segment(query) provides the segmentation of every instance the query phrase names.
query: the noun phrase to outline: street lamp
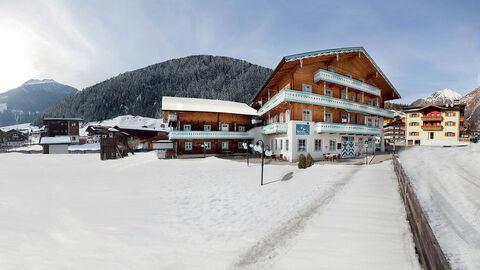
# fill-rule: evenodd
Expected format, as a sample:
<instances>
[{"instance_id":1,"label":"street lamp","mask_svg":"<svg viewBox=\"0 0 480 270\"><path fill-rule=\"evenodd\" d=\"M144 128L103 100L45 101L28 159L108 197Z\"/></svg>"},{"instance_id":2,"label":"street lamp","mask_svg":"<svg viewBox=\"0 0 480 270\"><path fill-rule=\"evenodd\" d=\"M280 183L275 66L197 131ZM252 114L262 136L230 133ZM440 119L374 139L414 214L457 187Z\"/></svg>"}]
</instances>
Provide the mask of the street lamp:
<instances>
[{"instance_id":1,"label":"street lamp","mask_svg":"<svg viewBox=\"0 0 480 270\"><path fill-rule=\"evenodd\" d=\"M206 148L206 144L204 143L200 146L203 148L204 158L206 157L205 148Z\"/></svg>"},{"instance_id":2,"label":"street lamp","mask_svg":"<svg viewBox=\"0 0 480 270\"><path fill-rule=\"evenodd\" d=\"M263 187L263 177L264 165L264 161L266 149L265 143L261 140L258 140L255 145L251 144L250 143L250 147L254 149L255 146L261 146L262 157L261 168L261 184Z\"/></svg>"}]
</instances>

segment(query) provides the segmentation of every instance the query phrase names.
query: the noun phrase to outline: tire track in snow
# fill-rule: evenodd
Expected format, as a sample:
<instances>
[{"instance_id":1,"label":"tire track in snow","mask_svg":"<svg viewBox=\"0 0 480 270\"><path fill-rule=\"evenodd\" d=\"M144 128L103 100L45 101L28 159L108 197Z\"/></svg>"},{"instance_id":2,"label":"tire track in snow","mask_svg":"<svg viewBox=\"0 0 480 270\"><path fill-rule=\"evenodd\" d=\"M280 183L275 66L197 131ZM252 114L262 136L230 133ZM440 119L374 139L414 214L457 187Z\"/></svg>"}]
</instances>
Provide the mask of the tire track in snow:
<instances>
[{"instance_id":1,"label":"tire track in snow","mask_svg":"<svg viewBox=\"0 0 480 270\"><path fill-rule=\"evenodd\" d=\"M281 247L285 246L289 240L293 239L306 225L309 220L316 214L331 202L338 192L344 188L347 184L351 182L354 177L363 166L357 166L344 176L314 200L306 207L298 211L298 214L293 217L274 230L269 234L250 248L238 258L231 269L257 269L256 264L269 261L278 255L276 251Z\"/></svg>"}]
</instances>

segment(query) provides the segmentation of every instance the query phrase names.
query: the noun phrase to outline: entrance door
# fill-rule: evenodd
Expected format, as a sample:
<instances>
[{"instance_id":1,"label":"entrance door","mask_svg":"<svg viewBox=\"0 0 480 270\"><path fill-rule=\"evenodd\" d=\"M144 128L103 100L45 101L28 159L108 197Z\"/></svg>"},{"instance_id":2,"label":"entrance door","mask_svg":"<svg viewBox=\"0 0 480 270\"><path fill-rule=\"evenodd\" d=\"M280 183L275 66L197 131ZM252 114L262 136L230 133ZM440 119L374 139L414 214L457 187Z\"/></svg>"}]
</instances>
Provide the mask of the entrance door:
<instances>
[{"instance_id":1,"label":"entrance door","mask_svg":"<svg viewBox=\"0 0 480 270\"><path fill-rule=\"evenodd\" d=\"M429 137L432 141L434 138L434 132L430 132L430 135Z\"/></svg>"},{"instance_id":2,"label":"entrance door","mask_svg":"<svg viewBox=\"0 0 480 270\"><path fill-rule=\"evenodd\" d=\"M354 138L350 136L344 136L342 137L341 152L341 157L344 158L351 158L355 156L354 143Z\"/></svg>"}]
</instances>

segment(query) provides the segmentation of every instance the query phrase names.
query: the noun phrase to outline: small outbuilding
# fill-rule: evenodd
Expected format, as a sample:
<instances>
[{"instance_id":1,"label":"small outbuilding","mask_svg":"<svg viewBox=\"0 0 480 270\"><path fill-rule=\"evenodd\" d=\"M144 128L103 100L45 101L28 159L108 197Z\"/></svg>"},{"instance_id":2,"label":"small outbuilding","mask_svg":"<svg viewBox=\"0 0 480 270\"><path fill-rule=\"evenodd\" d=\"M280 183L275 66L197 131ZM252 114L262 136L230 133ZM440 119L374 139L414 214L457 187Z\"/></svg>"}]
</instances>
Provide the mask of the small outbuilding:
<instances>
[{"instance_id":1,"label":"small outbuilding","mask_svg":"<svg viewBox=\"0 0 480 270\"><path fill-rule=\"evenodd\" d=\"M124 156L128 156L128 152L134 154L132 149L128 146L128 141L131 136L127 133L121 131L115 128L109 128L105 130L105 134L101 134L100 141L100 150L101 160L123 158Z\"/></svg>"},{"instance_id":2,"label":"small outbuilding","mask_svg":"<svg viewBox=\"0 0 480 270\"><path fill-rule=\"evenodd\" d=\"M43 149L43 154L68 154L68 147L71 143L71 139L70 136L56 136L54 137L42 137L39 144L42 145Z\"/></svg>"}]
</instances>

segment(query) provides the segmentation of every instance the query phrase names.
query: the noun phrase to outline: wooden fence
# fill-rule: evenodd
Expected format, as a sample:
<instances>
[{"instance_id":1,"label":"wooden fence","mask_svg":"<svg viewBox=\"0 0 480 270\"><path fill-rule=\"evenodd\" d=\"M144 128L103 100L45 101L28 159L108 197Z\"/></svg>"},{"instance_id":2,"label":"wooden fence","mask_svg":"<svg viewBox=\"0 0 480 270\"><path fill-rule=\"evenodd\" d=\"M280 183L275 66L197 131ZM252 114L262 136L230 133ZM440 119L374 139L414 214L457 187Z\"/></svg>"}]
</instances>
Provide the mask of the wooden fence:
<instances>
[{"instance_id":1,"label":"wooden fence","mask_svg":"<svg viewBox=\"0 0 480 270\"><path fill-rule=\"evenodd\" d=\"M395 172L399 183L401 195L404 202L405 208L415 244L415 248L421 265L424 269L428 270L433 269L437 270L450 269L450 267L430 226L424 214L417 198L408 181L408 179L398 159L397 155L394 154L392 158Z\"/></svg>"}]
</instances>

